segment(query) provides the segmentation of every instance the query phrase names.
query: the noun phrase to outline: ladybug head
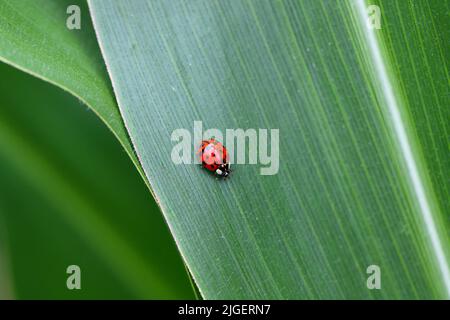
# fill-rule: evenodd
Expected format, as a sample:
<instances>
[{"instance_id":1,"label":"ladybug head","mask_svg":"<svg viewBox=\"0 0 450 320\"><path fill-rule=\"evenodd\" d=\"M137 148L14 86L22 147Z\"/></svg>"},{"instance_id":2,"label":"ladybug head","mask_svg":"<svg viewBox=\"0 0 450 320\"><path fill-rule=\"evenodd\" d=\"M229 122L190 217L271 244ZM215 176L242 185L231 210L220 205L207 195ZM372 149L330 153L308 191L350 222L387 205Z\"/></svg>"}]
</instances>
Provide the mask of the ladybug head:
<instances>
[{"instance_id":1,"label":"ladybug head","mask_svg":"<svg viewBox=\"0 0 450 320\"><path fill-rule=\"evenodd\" d=\"M216 174L217 175L221 177L227 177L230 173L230 169L229 164L221 164L217 169L215 172Z\"/></svg>"}]
</instances>

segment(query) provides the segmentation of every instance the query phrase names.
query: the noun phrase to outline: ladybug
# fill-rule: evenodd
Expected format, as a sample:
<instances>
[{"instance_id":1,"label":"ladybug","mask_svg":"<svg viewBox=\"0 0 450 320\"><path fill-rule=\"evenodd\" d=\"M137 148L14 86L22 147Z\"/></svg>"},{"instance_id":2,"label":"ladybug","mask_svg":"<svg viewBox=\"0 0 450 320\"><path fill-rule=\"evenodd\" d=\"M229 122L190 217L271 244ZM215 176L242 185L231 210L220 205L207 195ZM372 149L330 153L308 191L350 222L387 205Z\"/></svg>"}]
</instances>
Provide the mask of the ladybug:
<instances>
[{"instance_id":1,"label":"ladybug","mask_svg":"<svg viewBox=\"0 0 450 320\"><path fill-rule=\"evenodd\" d=\"M213 139L208 140L203 140L201 145L197 153L200 157L201 162L203 167L210 171L215 173L219 177L226 177L231 173L228 153L223 144Z\"/></svg>"}]
</instances>

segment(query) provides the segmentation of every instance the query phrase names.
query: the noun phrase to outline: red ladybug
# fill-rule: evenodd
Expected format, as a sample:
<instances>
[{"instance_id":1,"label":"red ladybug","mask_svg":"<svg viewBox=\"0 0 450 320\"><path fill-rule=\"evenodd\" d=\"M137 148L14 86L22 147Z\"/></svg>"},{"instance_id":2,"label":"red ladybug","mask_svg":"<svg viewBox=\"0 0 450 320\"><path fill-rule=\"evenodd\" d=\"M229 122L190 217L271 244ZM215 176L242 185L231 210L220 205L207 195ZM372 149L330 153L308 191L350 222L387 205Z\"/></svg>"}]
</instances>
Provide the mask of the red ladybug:
<instances>
[{"instance_id":1,"label":"red ladybug","mask_svg":"<svg viewBox=\"0 0 450 320\"><path fill-rule=\"evenodd\" d=\"M197 153L200 157L201 162L203 167L210 171L215 173L218 177L227 177L230 173L229 157L226 148L219 142L214 139L211 139L203 141Z\"/></svg>"}]
</instances>

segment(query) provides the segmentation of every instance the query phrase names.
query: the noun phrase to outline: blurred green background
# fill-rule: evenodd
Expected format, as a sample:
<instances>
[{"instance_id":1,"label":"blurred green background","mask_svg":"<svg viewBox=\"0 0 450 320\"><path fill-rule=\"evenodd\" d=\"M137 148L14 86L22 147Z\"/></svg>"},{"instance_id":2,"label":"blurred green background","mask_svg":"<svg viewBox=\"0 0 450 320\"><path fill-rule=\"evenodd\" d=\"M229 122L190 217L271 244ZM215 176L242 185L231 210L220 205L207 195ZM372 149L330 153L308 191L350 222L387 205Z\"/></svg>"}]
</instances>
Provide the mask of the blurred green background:
<instances>
[{"instance_id":1,"label":"blurred green background","mask_svg":"<svg viewBox=\"0 0 450 320\"><path fill-rule=\"evenodd\" d=\"M117 299L121 298L168 299L172 298L191 299L195 298L187 273L157 205L125 152L114 137L97 117L75 98L56 87L4 64L0 65L0 298L35 299ZM68 290L66 286L66 267L74 263L81 268L81 290Z\"/></svg>"}]
</instances>

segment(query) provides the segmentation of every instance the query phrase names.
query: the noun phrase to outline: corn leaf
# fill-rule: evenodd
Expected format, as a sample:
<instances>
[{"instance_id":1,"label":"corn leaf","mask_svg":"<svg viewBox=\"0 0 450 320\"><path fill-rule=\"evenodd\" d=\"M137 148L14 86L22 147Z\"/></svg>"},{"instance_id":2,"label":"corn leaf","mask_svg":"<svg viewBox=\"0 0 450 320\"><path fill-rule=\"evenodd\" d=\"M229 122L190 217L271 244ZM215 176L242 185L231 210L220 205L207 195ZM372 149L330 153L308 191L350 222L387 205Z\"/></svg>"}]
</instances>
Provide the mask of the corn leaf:
<instances>
[{"instance_id":1,"label":"corn leaf","mask_svg":"<svg viewBox=\"0 0 450 320\"><path fill-rule=\"evenodd\" d=\"M448 20L448 1L382 1L382 29L372 29L366 24L369 12L364 1L178 1L89 1L92 18L123 117L144 169L180 249L204 298L446 298L450 293L448 223L448 156L448 48L440 34ZM261 176L261 165L236 165L228 181L216 180L195 165L177 165L171 161L172 131L184 128L192 131L195 120L201 120L204 128L280 129L280 165L278 175ZM372 264L381 268L382 289L369 290Z\"/></svg>"}]
</instances>

